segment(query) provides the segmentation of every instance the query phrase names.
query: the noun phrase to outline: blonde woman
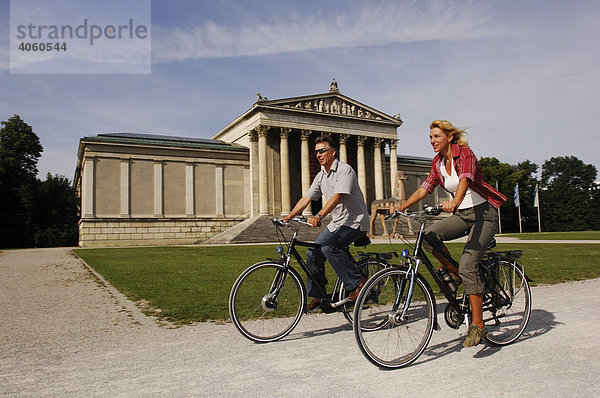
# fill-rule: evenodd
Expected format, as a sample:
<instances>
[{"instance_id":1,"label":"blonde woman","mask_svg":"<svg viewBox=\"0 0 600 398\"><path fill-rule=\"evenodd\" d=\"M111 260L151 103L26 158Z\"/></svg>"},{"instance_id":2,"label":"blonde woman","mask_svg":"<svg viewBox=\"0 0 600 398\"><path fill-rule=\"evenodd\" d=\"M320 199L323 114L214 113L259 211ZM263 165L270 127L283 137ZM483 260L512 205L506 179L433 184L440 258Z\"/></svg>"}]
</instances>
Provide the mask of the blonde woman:
<instances>
[{"instance_id":1,"label":"blonde woman","mask_svg":"<svg viewBox=\"0 0 600 398\"><path fill-rule=\"evenodd\" d=\"M422 200L428 193L432 193L438 184L452 195L452 199L442 203L443 210L453 215L435 223L426 229L426 248L460 281L464 282L464 290L468 294L472 315L472 321L463 344L466 347L476 346L487 334L482 315L482 300L483 284L477 272L477 266L490 242L497 231L498 217L497 209L507 198L483 181L481 169L474 154L467 145L466 132L454 126L447 120L434 120L430 125L430 142L437 156L433 157L431 170L426 180L408 199L398 210L403 211ZM468 239L460 259L458 270L440 253L449 253L443 242L463 236L469 231Z\"/></svg>"}]
</instances>

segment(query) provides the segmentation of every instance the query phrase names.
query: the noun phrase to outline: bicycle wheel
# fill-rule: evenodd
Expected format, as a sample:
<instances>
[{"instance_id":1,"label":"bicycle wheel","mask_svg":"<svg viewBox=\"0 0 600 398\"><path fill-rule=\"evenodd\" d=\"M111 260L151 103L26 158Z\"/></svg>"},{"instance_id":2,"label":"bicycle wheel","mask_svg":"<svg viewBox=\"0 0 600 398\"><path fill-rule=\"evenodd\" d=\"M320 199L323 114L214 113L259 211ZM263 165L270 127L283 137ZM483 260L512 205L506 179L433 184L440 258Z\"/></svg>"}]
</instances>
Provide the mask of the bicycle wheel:
<instances>
[{"instance_id":1,"label":"bicycle wheel","mask_svg":"<svg viewBox=\"0 0 600 398\"><path fill-rule=\"evenodd\" d=\"M507 345L518 339L524 331L530 318L531 308L531 290L528 282L520 266L509 261L499 260L495 272L498 283L493 292L488 291L484 292L484 319L489 335L486 340L495 345Z\"/></svg>"},{"instance_id":2,"label":"bicycle wheel","mask_svg":"<svg viewBox=\"0 0 600 398\"><path fill-rule=\"evenodd\" d=\"M256 342L270 342L278 340L290 333L300 320L306 302L304 285L297 273L291 267L285 272L281 264L268 262L256 264L248 268L238 277L231 290L229 301L229 309L231 318L235 326L245 337ZM282 287L277 292L278 286Z\"/></svg>"},{"instance_id":3,"label":"bicycle wheel","mask_svg":"<svg viewBox=\"0 0 600 398\"><path fill-rule=\"evenodd\" d=\"M409 287L408 272L404 269L396 267L380 271L367 282L356 302L354 314L355 321L353 325L355 337L364 356L374 364L382 368L397 368L409 365L419 357L425 349L431 338L434 326L434 304L432 296L422 276L418 275L415 279L414 288L407 311L402 315L407 298Z\"/></svg>"},{"instance_id":4,"label":"bicycle wheel","mask_svg":"<svg viewBox=\"0 0 600 398\"><path fill-rule=\"evenodd\" d=\"M384 261L375 259L365 258L357 263L360 269L362 274L368 279L373 275L383 269L389 265ZM353 321L354 302L349 302L342 305L342 312L344 316L351 325ZM345 299L348 293L344 288L342 283L338 295L338 300L341 301Z\"/></svg>"}]
</instances>

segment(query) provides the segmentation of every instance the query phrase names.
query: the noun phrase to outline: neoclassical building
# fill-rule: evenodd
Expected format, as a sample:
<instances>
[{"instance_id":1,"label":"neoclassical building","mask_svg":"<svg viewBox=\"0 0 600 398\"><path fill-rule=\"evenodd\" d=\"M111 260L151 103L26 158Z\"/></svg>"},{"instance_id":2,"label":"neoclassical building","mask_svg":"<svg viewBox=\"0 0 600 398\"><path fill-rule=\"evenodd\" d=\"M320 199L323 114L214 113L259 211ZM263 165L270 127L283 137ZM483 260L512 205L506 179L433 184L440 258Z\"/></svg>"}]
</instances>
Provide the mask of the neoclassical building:
<instances>
[{"instance_id":1,"label":"neoclassical building","mask_svg":"<svg viewBox=\"0 0 600 398\"><path fill-rule=\"evenodd\" d=\"M209 139L122 133L101 134L80 139L74 184L81 197L80 246L190 244L202 242L245 220L252 220L258 217L285 215L308 188L320 168L314 154L314 140L318 135L327 134L339 144L339 158L355 168L367 205L374 200L400 196L396 191L398 171L403 171L407 177L405 184L407 194L417 188L429 171L430 159L398 155L398 128L403 124L399 116L390 116L340 93L337 83L333 80L327 93L273 100L258 96L251 108ZM323 203L314 200L306 213L319 211ZM439 202L437 190L428 201Z\"/></svg>"}]
</instances>

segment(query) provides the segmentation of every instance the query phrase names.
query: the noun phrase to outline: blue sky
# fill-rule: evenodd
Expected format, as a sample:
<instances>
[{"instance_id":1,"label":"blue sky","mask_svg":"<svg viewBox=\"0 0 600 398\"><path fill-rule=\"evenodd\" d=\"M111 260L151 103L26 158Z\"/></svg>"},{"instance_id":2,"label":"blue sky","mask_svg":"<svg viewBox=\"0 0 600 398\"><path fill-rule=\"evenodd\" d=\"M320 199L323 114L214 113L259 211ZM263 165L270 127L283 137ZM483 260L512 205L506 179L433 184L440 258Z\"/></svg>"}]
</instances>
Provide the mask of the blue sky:
<instances>
[{"instance_id":1,"label":"blue sky","mask_svg":"<svg viewBox=\"0 0 600 398\"><path fill-rule=\"evenodd\" d=\"M400 113L405 124L398 129L400 154L431 157L427 127L432 119L445 119L470 130L470 145L478 156L494 156L512 165L527 159L540 165L553 156L573 155L600 168L597 154L600 140L595 128L600 102L600 23L600 2L595 0L553 1L347 1L152 1L152 73L136 75L22 75L9 73L9 1L0 0L0 121L17 114L33 127L45 149L38 165L41 177L48 172L73 178L79 138L105 132L137 132L209 138L253 105L257 92L272 99L326 92L333 77L343 94L391 115Z\"/></svg>"}]
</instances>

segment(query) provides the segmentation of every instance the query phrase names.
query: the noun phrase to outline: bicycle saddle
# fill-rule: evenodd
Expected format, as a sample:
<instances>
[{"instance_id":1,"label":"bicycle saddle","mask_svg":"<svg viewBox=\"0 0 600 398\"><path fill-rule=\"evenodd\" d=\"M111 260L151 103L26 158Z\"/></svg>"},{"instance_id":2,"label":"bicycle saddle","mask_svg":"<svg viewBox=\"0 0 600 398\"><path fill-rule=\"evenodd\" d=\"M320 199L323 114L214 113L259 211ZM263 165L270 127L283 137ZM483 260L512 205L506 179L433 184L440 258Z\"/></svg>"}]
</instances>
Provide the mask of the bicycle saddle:
<instances>
[{"instance_id":1,"label":"bicycle saddle","mask_svg":"<svg viewBox=\"0 0 600 398\"><path fill-rule=\"evenodd\" d=\"M352 243L357 247L365 247L371 243L371 241L367 235L365 234Z\"/></svg>"}]
</instances>

